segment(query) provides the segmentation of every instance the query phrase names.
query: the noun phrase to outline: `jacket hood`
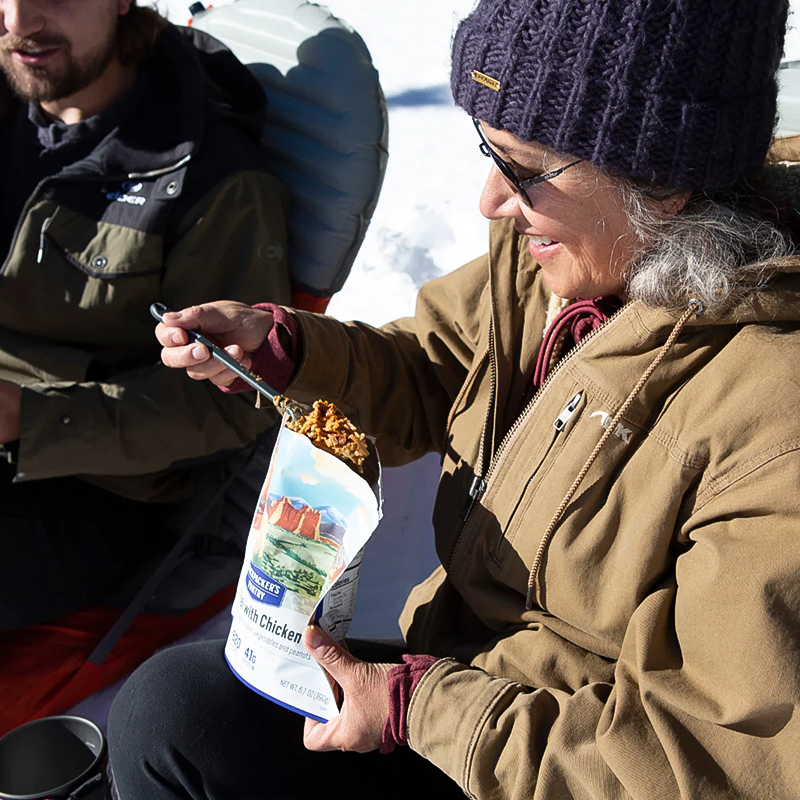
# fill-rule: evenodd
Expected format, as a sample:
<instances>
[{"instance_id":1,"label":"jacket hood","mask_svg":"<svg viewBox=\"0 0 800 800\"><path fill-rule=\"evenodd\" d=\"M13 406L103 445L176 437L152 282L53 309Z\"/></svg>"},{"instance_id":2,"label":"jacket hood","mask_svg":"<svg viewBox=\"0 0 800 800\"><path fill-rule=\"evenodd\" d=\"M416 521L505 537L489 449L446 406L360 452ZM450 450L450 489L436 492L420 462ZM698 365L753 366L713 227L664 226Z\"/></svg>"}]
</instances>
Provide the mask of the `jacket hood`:
<instances>
[{"instance_id":1,"label":"jacket hood","mask_svg":"<svg viewBox=\"0 0 800 800\"><path fill-rule=\"evenodd\" d=\"M159 37L153 53L139 68L151 70L153 76L146 106L136 119L131 119L93 155L99 175L148 172L172 167L196 153L201 144L206 126L220 119L236 122L257 142L260 138L266 111L266 99L258 82L223 44L203 32L169 25Z\"/></svg>"},{"instance_id":2,"label":"jacket hood","mask_svg":"<svg viewBox=\"0 0 800 800\"><path fill-rule=\"evenodd\" d=\"M186 27L178 27L174 29L183 40L180 46L185 47L187 43L192 46L189 50L202 77L204 92L208 110L208 119L220 118L233 119L249 132L254 141L258 142L262 135L265 118L267 101L261 85L248 68L243 65L223 43L203 31Z\"/></svg>"}]
</instances>

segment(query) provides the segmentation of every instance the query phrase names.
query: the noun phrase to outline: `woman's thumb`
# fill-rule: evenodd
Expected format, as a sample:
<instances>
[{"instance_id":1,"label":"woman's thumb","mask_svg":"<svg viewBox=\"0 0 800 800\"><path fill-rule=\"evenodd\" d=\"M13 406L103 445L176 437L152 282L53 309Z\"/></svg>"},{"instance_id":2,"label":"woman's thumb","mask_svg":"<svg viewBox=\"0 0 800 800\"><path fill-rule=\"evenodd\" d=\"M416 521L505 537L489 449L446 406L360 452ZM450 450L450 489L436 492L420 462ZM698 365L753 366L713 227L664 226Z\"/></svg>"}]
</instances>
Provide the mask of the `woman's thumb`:
<instances>
[{"instance_id":1,"label":"woman's thumb","mask_svg":"<svg viewBox=\"0 0 800 800\"><path fill-rule=\"evenodd\" d=\"M342 674L350 664L353 658L350 653L343 648L319 627L315 625L308 625L305 629L303 635L303 641L307 650L320 665L338 681Z\"/></svg>"}]
</instances>

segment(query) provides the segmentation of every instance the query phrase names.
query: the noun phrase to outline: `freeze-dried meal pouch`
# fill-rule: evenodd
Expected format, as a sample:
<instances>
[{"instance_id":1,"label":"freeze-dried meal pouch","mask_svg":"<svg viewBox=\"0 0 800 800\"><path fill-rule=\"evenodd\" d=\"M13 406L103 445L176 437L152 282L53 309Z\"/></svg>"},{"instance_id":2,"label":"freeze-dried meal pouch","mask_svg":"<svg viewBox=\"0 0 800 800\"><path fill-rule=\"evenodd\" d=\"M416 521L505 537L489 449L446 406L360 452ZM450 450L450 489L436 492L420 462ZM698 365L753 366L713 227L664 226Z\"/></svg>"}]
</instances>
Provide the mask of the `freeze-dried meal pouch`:
<instances>
[{"instance_id":1,"label":"freeze-dried meal pouch","mask_svg":"<svg viewBox=\"0 0 800 800\"><path fill-rule=\"evenodd\" d=\"M331 405L318 401L305 419L285 414L252 522L232 614L232 623L225 649L226 660L237 677L257 693L303 715L325 722L338 714L336 691L326 675L304 648L301 639L304 628L312 619L339 642L345 637L353 612L362 548L378 524L382 513L380 467L374 447ZM372 486L357 470L366 468L366 474L376 477ZM363 450L364 458L356 462Z\"/></svg>"}]
</instances>

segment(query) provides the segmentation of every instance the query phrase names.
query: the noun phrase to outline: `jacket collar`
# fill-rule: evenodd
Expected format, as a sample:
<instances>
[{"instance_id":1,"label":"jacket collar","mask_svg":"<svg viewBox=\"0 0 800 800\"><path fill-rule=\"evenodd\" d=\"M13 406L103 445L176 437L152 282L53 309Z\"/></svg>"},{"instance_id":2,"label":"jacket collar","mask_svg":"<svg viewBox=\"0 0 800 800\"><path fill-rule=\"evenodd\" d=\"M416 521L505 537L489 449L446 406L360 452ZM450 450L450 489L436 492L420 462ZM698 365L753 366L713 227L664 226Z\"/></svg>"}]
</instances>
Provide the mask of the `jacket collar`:
<instances>
[{"instance_id":1,"label":"jacket collar","mask_svg":"<svg viewBox=\"0 0 800 800\"><path fill-rule=\"evenodd\" d=\"M164 170L183 164L198 151L208 120L221 117L234 117L257 138L264 116L266 103L260 86L247 69L241 65L223 45L202 32L170 25L159 36L148 62L156 77L141 112L130 114L120 126L112 131L88 157L70 166L61 175L66 176L124 176ZM18 102L11 93L4 76L0 75L0 124L6 124L13 106ZM231 76L220 82L219 75Z\"/></svg>"}]
</instances>

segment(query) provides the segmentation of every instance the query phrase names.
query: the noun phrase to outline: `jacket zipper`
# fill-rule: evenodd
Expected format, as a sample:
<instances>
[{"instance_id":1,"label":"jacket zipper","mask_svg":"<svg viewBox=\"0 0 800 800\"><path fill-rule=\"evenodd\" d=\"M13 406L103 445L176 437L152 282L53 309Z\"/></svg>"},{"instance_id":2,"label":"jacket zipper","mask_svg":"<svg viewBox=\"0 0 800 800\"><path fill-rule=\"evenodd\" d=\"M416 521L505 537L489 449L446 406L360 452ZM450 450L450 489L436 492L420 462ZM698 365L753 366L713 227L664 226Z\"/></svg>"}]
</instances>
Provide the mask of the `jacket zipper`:
<instances>
[{"instance_id":1,"label":"jacket zipper","mask_svg":"<svg viewBox=\"0 0 800 800\"><path fill-rule=\"evenodd\" d=\"M561 412L553 423L553 427L560 433L564 429L576 410L582 396L584 392L580 391L574 397Z\"/></svg>"},{"instance_id":2,"label":"jacket zipper","mask_svg":"<svg viewBox=\"0 0 800 800\"><path fill-rule=\"evenodd\" d=\"M480 439L476 470L468 495L467 500L459 516L465 524L475 504L482 495L485 489L485 483L482 477L485 454L485 446L488 433L489 424L494 405L496 392L496 364L494 348L494 332L493 323L490 319L488 350L490 365L490 395L485 416ZM456 544L460 541L461 535L459 534Z\"/></svg>"},{"instance_id":3,"label":"jacket zipper","mask_svg":"<svg viewBox=\"0 0 800 800\"><path fill-rule=\"evenodd\" d=\"M486 482L483 478L476 475L473 479L472 483L468 492L469 496L461 513L461 519L465 521L472 509L474 505L484 493L486 486ZM554 428L560 433L574 414L584 393L581 391L568 403L553 423Z\"/></svg>"},{"instance_id":4,"label":"jacket zipper","mask_svg":"<svg viewBox=\"0 0 800 800\"><path fill-rule=\"evenodd\" d=\"M8 253L0 271L0 275L5 273L8 263L15 248L20 231L33 203L44 186L60 182L67 182L71 180L105 182L113 182L127 179L132 180L148 179L166 174L180 168L191 160L193 155L189 154L174 164L170 166L143 173L131 173L114 176L95 176L79 175L63 177L59 175L45 177L35 187L20 213L10 244ZM44 235L46 228L53 216L44 221L40 234L40 245L37 257L37 263L41 263L44 257L46 249Z\"/></svg>"},{"instance_id":5,"label":"jacket zipper","mask_svg":"<svg viewBox=\"0 0 800 800\"><path fill-rule=\"evenodd\" d=\"M37 184L19 215L10 244L8 253L2 267L0 274L5 274L6 268L13 252L22 226L35 199L43 186L52 182L56 182L56 176L50 176L43 179ZM40 245L37 260L39 264L44 255L43 250L43 238L44 226L40 236ZM45 220L46 225L49 220Z\"/></svg>"},{"instance_id":6,"label":"jacket zipper","mask_svg":"<svg viewBox=\"0 0 800 800\"><path fill-rule=\"evenodd\" d=\"M522 425L533 412L540 399L555 377L567 363L589 343L592 339L620 316L629 306L625 305L617 311L597 328L591 331L562 358L550 372L541 386L506 434L491 459L488 470L484 473L477 472L470 489L470 495L462 515L462 524L448 562L447 572L451 573L456 553L469 525L475 505L483 496L508 446L515 438ZM483 444L485 440L485 428L488 423L494 398L494 385L496 381L494 355L493 350L490 361L492 372L492 391L479 453L478 468L482 467ZM567 422L577 407L581 396L575 396L553 424L559 432L566 424L566 420L559 429L556 424L567 413ZM575 407L570 411L568 407L574 403Z\"/></svg>"}]
</instances>

